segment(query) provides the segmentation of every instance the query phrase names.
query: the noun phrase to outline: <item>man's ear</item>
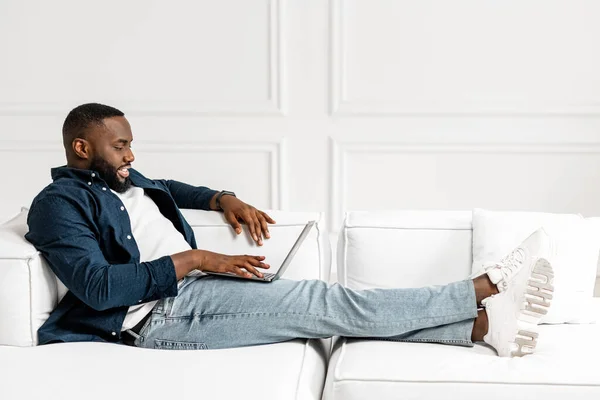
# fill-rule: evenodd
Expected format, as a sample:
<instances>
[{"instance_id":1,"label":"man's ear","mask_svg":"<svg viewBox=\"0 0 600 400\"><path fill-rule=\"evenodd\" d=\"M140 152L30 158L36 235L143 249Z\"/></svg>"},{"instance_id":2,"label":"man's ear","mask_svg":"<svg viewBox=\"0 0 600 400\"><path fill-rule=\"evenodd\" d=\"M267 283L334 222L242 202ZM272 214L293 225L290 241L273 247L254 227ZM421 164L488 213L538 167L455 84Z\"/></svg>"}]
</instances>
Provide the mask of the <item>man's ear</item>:
<instances>
[{"instance_id":1,"label":"man's ear","mask_svg":"<svg viewBox=\"0 0 600 400\"><path fill-rule=\"evenodd\" d=\"M91 155L90 152L90 145L88 141L84 139L80 138L75 138L72 142L72 148L76 156L82 159L89 159Z\"/></svg>"}]
</instances>

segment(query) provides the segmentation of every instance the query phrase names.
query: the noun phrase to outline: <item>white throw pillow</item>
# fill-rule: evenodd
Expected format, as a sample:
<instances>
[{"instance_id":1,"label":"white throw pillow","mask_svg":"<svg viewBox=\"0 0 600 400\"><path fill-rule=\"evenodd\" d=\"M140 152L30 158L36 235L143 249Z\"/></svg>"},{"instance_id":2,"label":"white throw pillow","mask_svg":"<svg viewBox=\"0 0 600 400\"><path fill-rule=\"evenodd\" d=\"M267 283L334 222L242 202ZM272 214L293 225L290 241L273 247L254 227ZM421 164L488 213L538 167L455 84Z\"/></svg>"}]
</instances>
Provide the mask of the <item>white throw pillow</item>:
<instances>
[{"instance_id":1,"label":"white throw pillow","mask_svg":"<svg viewBox=\"0 0 600 400\"><path fill-rule=\"evenodd\" d=\"M542 323L588 323L594 320L587 311L594 291L600 247L600 225L592 219L586 219L576 214L558 214L531 212L507 212L476 209L473 212L473 272L478 271L485 266L498 261L518 245L533 232L541 227L545 229L554 244L555 253L550 260L555 272L555 289L553 303L547 315L542 319Z\"/></svg>"},{"instance_id":2,"label":"white throw pillow","mask_svg":"<svg viewBox=\"0 0 600 400\"><path fill-rule=\"evenodd\" d=\"M37 330L46 320L60 299L66 292L66 288L59 282L37 250L23 237L28 230L27 219L28 210L24 208L19 214L12 219L0 225L0 345L27 346L35 346L37 342Z\"/></svg>"}]
</instances>

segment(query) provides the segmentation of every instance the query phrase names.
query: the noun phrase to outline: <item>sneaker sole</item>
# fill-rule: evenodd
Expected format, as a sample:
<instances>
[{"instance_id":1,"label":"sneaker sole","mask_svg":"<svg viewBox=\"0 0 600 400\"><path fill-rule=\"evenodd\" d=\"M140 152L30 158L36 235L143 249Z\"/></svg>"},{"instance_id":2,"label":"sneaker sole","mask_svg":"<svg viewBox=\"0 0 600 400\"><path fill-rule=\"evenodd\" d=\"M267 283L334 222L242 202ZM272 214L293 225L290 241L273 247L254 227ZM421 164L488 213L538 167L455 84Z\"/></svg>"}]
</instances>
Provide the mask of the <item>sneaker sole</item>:
<instances>
[{"instance_id":1,"label":"sneaker sole","mask_svg":"<svg viewBox=\"0 0 600 400\"><path fill-rule=\"evenodd\" d=\"M527 287L521 307L517 323L518 329L514 344L518 348L510 353L514 357L520 357L532 353L537 345L538 338L539 334L537 326L543 316L546 315L551 304L554 288L553 282L554 276L553 269L550 263L544 259L538 259L535 263L527 283Z\"/></svg>"}]
</instances>

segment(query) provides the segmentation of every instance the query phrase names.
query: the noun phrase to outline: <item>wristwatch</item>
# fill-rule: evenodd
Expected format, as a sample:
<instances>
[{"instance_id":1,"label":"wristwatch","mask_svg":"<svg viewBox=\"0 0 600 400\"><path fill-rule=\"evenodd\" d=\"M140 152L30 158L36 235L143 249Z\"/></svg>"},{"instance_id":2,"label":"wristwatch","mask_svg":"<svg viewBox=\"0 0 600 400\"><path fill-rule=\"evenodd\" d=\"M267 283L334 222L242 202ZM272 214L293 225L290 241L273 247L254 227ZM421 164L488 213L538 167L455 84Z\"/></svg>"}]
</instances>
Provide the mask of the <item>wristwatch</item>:
<instances>
[{"instance_id":1,"label":"wristwatch","mask_svg":"<svg viewBox=\"0 0 600 400\"><path fill-rule=\"evenodd\" d=\"M231 196L236 197L236 195L234 192L230 191L223 190L217 195L216 200L216 205L217 211L223 211L223 209L221 206L221 200L222 196L226 195L230 195Z\"/></svg>"}]
</instances>

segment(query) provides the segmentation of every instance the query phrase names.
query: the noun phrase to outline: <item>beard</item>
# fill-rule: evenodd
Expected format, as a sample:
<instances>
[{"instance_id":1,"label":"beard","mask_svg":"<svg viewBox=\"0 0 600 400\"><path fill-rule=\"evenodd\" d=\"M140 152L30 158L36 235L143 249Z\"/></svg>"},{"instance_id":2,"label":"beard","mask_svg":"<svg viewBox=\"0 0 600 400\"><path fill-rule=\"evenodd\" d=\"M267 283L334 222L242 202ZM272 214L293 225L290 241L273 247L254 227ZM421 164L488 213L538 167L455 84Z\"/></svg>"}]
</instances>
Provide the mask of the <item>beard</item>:
<instances>
[{"instance_id":1,"label":"beard","mask_svg":"<svg viewBox=\"0 0 600 400\"><path fill-rule=\"evenodd\" d=\"M102 179L104 180L110 189L118 193L123 193L127 191L133 184L128 176L124 181L120 179L117 174L117 169L111 165L105 160L101 158L94 157L91 162L89 169L97 171Z\"/></svg>"}]
</instances>

